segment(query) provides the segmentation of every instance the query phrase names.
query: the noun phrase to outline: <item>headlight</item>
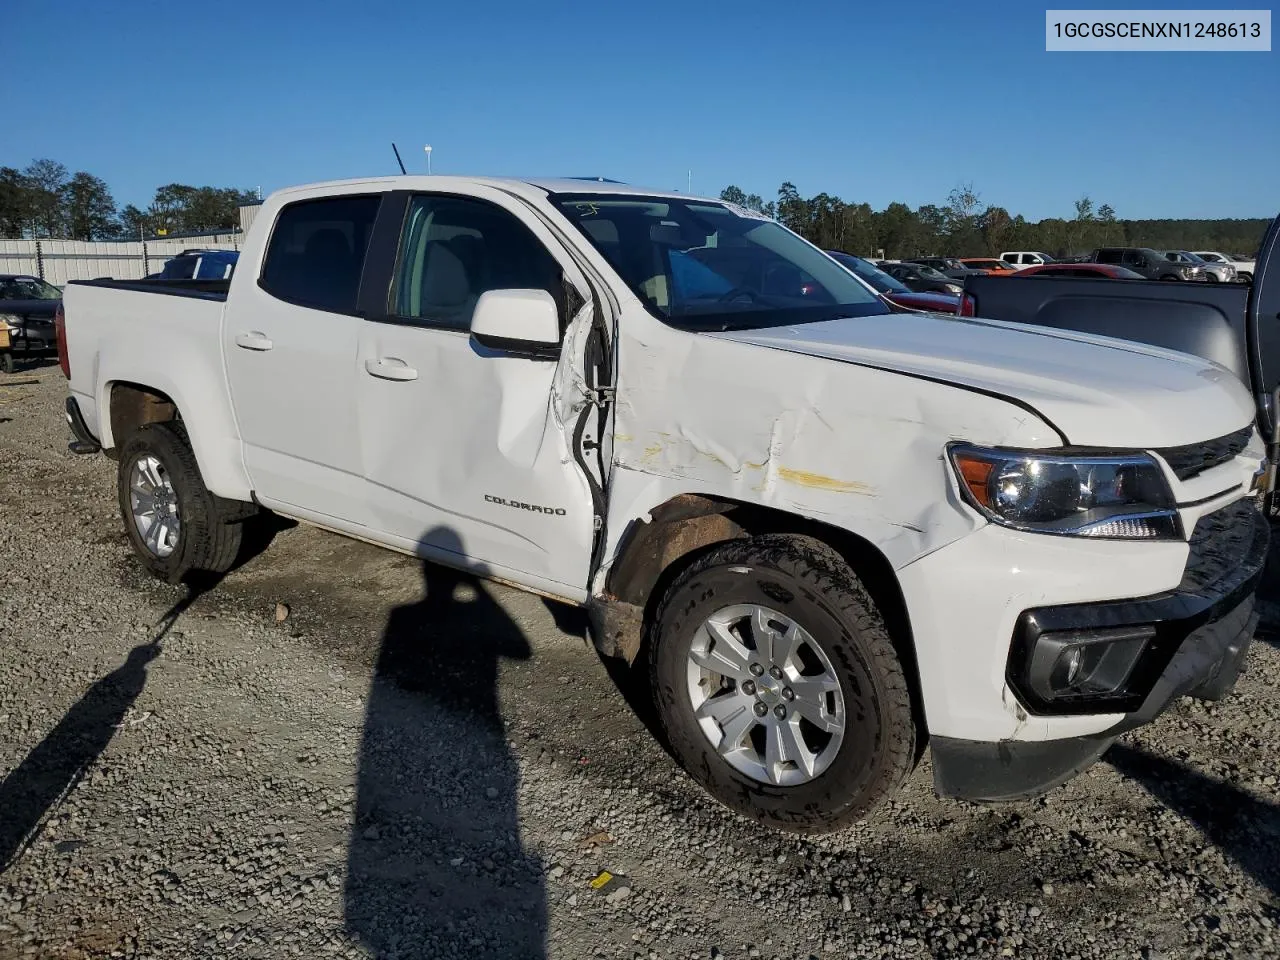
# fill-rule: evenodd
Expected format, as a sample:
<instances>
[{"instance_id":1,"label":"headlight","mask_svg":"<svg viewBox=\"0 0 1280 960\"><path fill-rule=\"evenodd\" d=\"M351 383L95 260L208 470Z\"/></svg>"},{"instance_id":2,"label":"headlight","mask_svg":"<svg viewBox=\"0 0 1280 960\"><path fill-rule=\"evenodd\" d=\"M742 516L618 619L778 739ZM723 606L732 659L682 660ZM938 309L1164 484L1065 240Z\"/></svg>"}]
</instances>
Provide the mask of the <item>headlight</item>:
<instances>
[{"instance_id":1,"label":"headlight","mask_svg":"<svg viewBox=\"0 0 1280 960\"><path fill-rule=\"evenodd\" d=\"M1181 529L1175 500L1157 463L1150 456L1140 453L1099 456L1077 456L1042 452L1013 451L954 444L947 449L967 500L990 520L1015 529L1052 534L1114 539L1181 539Z\"/></svg>"},{"instance_id":2,"label":"headlight","mask_svg":"<svg viewBox=\"0 0 1280 960\"><path fill-rule=\"evenodd\" d=\"M956 284L947 284L946 286L948 291L953 294L958 294L962 293L963 289L962 285Z\"/></svg>"},{"instance_id":3,"label":"headlight","mask_svg":"<svg viewBox=\"0 0 1280 960\"><path fill-rule=\"evenodd\" d=\"M11 333L20 332L21 319L17 315L9 314L0 314L0 325L6 326Z\"/></svg>"}]
</instances>

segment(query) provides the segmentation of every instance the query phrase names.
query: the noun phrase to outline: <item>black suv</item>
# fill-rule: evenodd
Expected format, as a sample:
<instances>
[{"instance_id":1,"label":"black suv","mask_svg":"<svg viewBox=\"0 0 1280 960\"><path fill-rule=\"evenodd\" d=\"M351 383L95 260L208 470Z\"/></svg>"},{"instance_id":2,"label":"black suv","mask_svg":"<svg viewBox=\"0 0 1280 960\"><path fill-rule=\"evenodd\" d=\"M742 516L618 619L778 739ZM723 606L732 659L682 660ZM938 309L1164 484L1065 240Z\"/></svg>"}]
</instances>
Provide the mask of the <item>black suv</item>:
<instances>
[{"instance_id":1,"label":"black suv","mask_svg":"<svg viewBox=\"0 0 1280 960\"><path fill-rule=\"evenodd\" d=\"M1206 279L1204 269L1193 264L1171 261L1153 248L1102 248L1094 250L1085 261L1090 262L1118 265L1138 273L1147 279L1170 280L1187 280L1202 281Z\"/></svg>"}]
</instances>

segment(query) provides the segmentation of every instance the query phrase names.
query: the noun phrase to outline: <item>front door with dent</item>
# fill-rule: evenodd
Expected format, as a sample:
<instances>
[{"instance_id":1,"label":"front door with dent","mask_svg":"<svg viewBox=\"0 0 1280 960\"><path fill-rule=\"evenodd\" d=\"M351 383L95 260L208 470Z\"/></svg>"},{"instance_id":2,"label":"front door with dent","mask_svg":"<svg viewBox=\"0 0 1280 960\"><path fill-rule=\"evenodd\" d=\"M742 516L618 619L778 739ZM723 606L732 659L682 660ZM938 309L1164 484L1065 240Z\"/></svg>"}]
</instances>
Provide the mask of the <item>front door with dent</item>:
<instances>
[{"instance_id":1,"label":"front door with dent","mask_svg":"<svg viewBox=\"0 0 1280 960\"><path fill-rule=\"evenodd\" d=\"M558 303L563 331L569 308L581 305L575 288L566 287L563 251L538 219L501 191L474 187L476 195L397 195L402 205L394 264L380 312L368 299L357 351L357 397L362 453L372 523L387 537L417 552L572 599L585 597L594 530L591 490L571 451L573 423L560 423L554 396L562 357L532 359L480 346L470 336L470 322L479 295L495 289L543 289Z\"/></svg>"}]
</instances>

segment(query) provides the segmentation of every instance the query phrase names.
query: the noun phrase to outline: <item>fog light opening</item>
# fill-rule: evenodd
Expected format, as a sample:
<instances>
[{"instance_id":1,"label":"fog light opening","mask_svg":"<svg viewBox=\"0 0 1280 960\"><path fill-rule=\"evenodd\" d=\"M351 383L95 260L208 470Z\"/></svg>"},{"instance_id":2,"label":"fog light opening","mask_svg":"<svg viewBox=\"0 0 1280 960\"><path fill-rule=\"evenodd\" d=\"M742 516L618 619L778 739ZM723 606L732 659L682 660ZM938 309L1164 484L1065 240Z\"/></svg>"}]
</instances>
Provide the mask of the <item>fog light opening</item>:
<instances>
[{"instance_id":1,"label":"fog light opening","mask_svg":"<svg viewBox=\"0 0 1280 960\"><path fill-rule=\"evenodd\" d=\"M1149 640L1155 637L1154 626L1143 626L1102 630L1049 632L1039 635L1029 657L1026 680L1029 688L1045 702L1091 698L1103 699L1125 695L1128 682Z\"/></svg>"}]
</instances>

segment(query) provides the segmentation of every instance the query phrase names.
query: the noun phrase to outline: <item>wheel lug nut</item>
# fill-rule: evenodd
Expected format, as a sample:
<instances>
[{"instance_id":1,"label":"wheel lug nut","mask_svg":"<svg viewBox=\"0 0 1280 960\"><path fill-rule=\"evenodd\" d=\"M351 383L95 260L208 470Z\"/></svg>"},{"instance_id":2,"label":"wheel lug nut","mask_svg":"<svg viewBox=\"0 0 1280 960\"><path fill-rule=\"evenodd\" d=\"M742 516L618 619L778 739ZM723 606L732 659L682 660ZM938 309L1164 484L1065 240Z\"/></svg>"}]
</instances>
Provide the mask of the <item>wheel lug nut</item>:
<instances>
[{"instance_id":1,"label":"wheel lug nut","mask_svg":"<svg viewBox=\"0 0 1280 960\"><path fill-rule=\"evenodd\" d=\"M756 715L763 717L768 711L767 706L762 702L756 702L753 708Z\"/></svg>"},{"instance_id":2,"label":"wheel lug nut","mask_svg":"<svg viewBox=\"0 0 1280 960\"><path fill-rule=\"evenodd\" d=\"M784 687L782 691L782 696L785 700L790 701L794 700L795 695L793 690L789 687Z\"/></svg>"},{"instance_id":3,"label":"wheel lug nut","mask_svg":"<svg viewBox=\"0 0 1280 960\"><path fill-rule=\"evenodd\" d=\"M770 669L770 675L775 679L782 679L783 674L781 668L775 666Z\"/></svg>"},{"instance_id":4,"label":"wheel lug nut","mask_svg":"<svg viewBox=\"0 0 1280 960\"><path fill-rule=\"evenodd\" d=\"M749 668L750 672L755 676L760 676L764 673L764 669L762 665L758 663L752 663Z\"/></svg>"},{"instance_id":5,"label":"wheel lug nut","mask_svg":"<svg viewBox=\"0 0 1280 960\"><path fill-rule=\"evenodd\" d=\"M756 686L754 682L750 680L747 680L742 683L742 692L747 695L754 695L756 691Z\"/></svg>"},{"instance_id":6,"label":"wheel lug nut","mask_svg":"<svg viewBox=\"0 0 1280 960\"><path fill-rule=\"evenodd\" d=\"M779 704L774 709L774 714L778 720L784 720L786 717L786 708Z\"/></svg>"}]
</instances>

